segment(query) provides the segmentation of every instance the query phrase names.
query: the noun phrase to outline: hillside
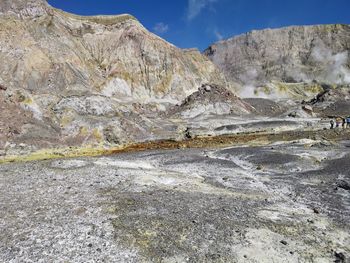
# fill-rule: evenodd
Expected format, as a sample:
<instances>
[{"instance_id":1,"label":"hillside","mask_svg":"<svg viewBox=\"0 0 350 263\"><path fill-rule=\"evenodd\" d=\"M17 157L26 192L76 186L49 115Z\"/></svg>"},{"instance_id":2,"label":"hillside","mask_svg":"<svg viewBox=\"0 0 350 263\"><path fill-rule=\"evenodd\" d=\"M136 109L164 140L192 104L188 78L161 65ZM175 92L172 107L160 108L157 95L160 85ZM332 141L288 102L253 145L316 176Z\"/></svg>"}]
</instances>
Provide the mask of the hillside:
<instances>
[{"instance_id":1,"label":"hillside","mask_svg":"<svg viewBox=\"0 0 350 263\"><path fill-rule=\"evenodd\" d=\"M215 43L205 50L204 54L216 64L225 74L229 80L240 84L245 88L240 91L243 96L253 96L264 92L270 95L283 96L283 90L290 90L295 93L300 93L300 83L324 82L330 84L346 84L350 82L350 59L349 55L350 45L350 25L335 25L295 26L278 29L269 29L251 32ZM311 94L317 91L308 85L301 90Z\"/></svg>"},{"instance_id":2,"label":"hillside","mask_svg":"<svg viewBox=\"0 0 350 263\"><path fill-rule=\"evenodd\" d=\"M52 145L79 145L89 143L114 143L143 140L161 137L172 137L177 128L168 130L168 121L156 117L173 104L179 104L205 83L212 83L226 87L226 80L213 64L196 50L181 50L148 31L131 15L85 17L66 13L49 6L46 1L38 0L25 1L21 0L9 1L0 2L0 58L2 62L0 68L0 106L3 110L0 119L0 149L13 143L20 144L32 144L42 148Z\"/></svg>"}]
</instances>

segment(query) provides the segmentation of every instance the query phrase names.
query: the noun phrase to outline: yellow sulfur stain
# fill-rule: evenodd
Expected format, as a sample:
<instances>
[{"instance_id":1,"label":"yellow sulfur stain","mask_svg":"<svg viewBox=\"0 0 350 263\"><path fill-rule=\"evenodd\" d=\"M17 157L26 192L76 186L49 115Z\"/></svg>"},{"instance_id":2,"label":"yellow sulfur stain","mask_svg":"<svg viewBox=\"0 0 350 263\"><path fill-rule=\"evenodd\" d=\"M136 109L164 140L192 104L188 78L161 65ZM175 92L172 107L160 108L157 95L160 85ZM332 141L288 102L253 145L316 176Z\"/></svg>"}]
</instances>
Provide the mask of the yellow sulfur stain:
<instances>
[{"instance_id":1,"label":"yellow sulfur stain","mask_svg":"<svg viewBox=\"0 0 350 263\"><path fill-rule=\"evenodd\" d=\"M350 130L345 130L341 133L334 133L334 131L321 129L323 130L310 130L299 132L291 131L269 132L233 134L214 136L199 136L189 140L180 141L172 140L160 140L126 144L113 147L92 146L72 147L56 149L45 149L25 155L0 157L0 164L12 162L23 162L62 158L90 157L115 154L127 152L138 152L148 150L159 150L185 148L198 148L217 147L219 148L234 145L246 145L255 146L268 144L277 141L289 141L301 139L307 137L314 136L317 134L326 138L326 139L336 141L348 139L350 135ZM102 139L101 134L97 128L95 131L95 137Z\"/></svg>"},{"instance_id":2,"label":"yellow sulfur stain","mask_svg":"<svg viewBox=\"0 0 350 263\"><path fill-rule=\"evenodd\" d=\"M65 115L61 118L61 122L60 123L62 127L65 127L70 124L73 120L73 118L71 116Z\"/></svg>"},{"instance_id":3,"label":"yellow sulfur stain","mask_svg":"<svg viewBox=\"0 0 350 263\"><path fill-rule=\"evenodd\" d=\"M92 135L93 135L95 139L99 142L102 142L103 140L103 136L99 129L98 128L94 128L96 129L93 129Z\"/></svg>"},{"instance_id":4,"label":"yellow sulfur stain","mask_svg":"<svg viewBox=\"0 0 350 263\"><path fill-rule=\"evenodd\" d=\"M30 98L26 98L21 102L26 105L30 105L33 104L33 100Z\"/></svg>"},{"instance_id":5,"label":"yellow sulfur stain","mask_svg":"<svg viewBox=\"0 0 350 263\"><path fill-rule=\"evenodd\" d=\"M80 127L79 134L82 136L88 136L89 132L88 128L84 126L82 127Z\"/></svg>"}]
</instances>

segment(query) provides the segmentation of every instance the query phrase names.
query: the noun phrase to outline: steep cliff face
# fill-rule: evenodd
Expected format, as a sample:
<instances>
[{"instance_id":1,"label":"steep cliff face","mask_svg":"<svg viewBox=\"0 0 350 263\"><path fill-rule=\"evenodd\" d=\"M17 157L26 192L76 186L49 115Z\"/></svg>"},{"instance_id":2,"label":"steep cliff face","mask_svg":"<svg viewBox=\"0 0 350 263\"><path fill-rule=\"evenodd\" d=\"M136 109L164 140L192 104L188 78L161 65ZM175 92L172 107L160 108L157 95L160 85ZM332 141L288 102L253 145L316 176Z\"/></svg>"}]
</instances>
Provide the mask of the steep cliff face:
<instances>
[{"instance_id":1,"label":"steep cliff face","mask_svg":"<svg viewBox=\"0 0 350 263\"><path fill-rule=\"evenodd\" d=\"M112 94L117 93L135 98L167 98L177 100L181 100L195 90L203 83L214 81L223 81L214 66L196 51L185 52L175 47L149 32L134 18L130 15L85 17L72 15L49 7L41 1L30 1L25 4L21 1L16 2L4 1L4 10L9 10L0 18L2 26L1 35L1 41L2 55L6 62L7 66L1 69L1 77L10 78L16 87L25 84L27 89L35 91L48 90L49 85L57 91L69 91L77 89L86 92L102 92ZM24 18L19 15L24 12L35 8L40 16L34 15ZM15 10L19 17L9 16ZM3 79L4 83L10 83L9 79ZM10 69L14 70L12 75L8 74Z\"/></svg>"},{"instance_id":2,"label":"steep cliff face","mask_svg":"<svg viewBox=\"0 0 350 263\"><path fill-rule=\"evenodd\" d=\"M304 82L309 83L315 80L332 84L344 84L350 82L350 59L349 55L350 45L350 25L320 25L318 26L296 26L273 30L269 29L260 31L255 31L223 41L217 43L209 47L204 53L209 58L225 73L226 77L231 80L239 83L246 87L245 92L250 93L246 90L272 83L295 83Z\"/></svg>"},{"instance_id":3,"label":"steep cliff face","mask_svg":"<svg viewBox=\"0 0 350 263\"><path fill-rule=\"evenodd\" d=\"M156 116L158 112L165 110L169 105L179 103L205 83L213 83L226 86L225 79L212 62L195 50L181 50L148 31L131 15L85 17L69 14L51 7L43 0L5 0L0 2L0 86L5 88L0 90L1 99L5 108L16 108L29 114L27 118L21 122L24 126L17 127L16 141L35 141L64 144L89 142L90 141L102 142L109 138L114 142L158 137L152 131L152 126L159 126L158 119L156 125L147 115ZM0 116L4 132L9 129L6 120L16 118L13 110ZM15 137L10 134L1 144Z\"/></svg>"}]
</instances>

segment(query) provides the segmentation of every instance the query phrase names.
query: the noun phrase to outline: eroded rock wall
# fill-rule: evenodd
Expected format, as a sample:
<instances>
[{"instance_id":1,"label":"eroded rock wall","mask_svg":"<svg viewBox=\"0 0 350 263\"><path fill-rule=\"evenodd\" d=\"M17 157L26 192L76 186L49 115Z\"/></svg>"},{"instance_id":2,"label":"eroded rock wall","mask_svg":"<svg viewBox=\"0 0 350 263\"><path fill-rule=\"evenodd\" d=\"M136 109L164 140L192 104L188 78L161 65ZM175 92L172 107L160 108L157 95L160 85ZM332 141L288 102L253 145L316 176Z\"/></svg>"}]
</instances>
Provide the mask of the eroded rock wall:
<instances>
[{"instance_id":1,"label":"eroded rock wall","mask_svg":"<svg viewBox=\"0 0 350 263\"><path fill-rule=\"evenodd\" d=\"M34 136L50 143L68 145L72 143L105 142L111 133L119 138L111 141L127 141L152 139L167 133L157 116L169 106L181 102L205 83L215 83L226 87L226 80L211 61L195 50L181 50L148 31L131 15L85 17L66 13L51 7L44 1L38 0L24 1L20 0L12 1L4 0L0 4L0 84L7 89L0 89L0 96L2 100L13 103L13 107L21 109L29 116L24 123L39 122L30 128L16 127L19 133L7 140L32 142ZM51 126L55 131L46 136L42 136ZM3 123L10 117L3 113L0 118ZM153 133L156 126L158 133ZM103 133L107 128L108 134Z\"/></svg>"},{"instance_id":2,"label":"eroded rock wall","mask_svg":"<svg viewBox=\"0 0 350 263\"><path fill-rule=\"evenodd\" d=\"M345 84L350 82L350 59L349 55L350 45L350 25L335 25L296 26L278 29L269 29L258 31L254 31L216 43L209 47L204 53L209 58L225 73L226 77L232 81L242 84L246 88L241 94L254 96L254 88L273 83L310 83L314 80L331 84ZM276 90L278 85L274 85Z\"/></svg>"}]
</instances>

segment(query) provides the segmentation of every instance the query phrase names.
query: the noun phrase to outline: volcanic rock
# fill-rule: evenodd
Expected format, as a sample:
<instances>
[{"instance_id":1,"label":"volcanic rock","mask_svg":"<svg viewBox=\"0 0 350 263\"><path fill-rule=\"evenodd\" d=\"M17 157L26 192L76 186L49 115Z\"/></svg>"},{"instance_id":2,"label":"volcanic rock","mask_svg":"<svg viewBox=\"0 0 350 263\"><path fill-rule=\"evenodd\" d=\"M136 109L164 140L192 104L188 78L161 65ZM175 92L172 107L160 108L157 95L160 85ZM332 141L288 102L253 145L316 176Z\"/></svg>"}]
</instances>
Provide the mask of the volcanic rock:
<instances>
[{"instance_id":1,"label":"volcanic rock","mask_svg":"<svg viewBox=\"0 0 350 263\"><path fill-rule=\"evenodd\" d=\"M337 73L341 75L332 82L341 81L348 77L347 72L350 62L348 55L348 44L350 36L350 25L321 25L317 26L297 26L278 29L269 29L258 31L254 31L216 43L209 47L204 53L225 72L226 76L235 81L246 83L247 77L254 77L254 81L261 84L274 80L288 83L290 82L295 83L315 79L320 79L324 80L325 74L330 74L336 72L328 72L330 62L345 62L337 68L345 70ZM247 76L247 72L251 72L253 76Z\"/></svg>"},{"instance_id":2,"label":"volcanic rock","mask_svg":"<svg viewBox=\"0 0 350 263\"><path fill-rule=\"evenodd\" d=\"M246 88L241 92L246 94L248 89L260 87L268 88L267 84L274 82L283 83L284 88L291 88L291 84L302 83L310 83L314 80L331 84L342 84L350 82L350 60L349 56L350 26L337 24L335 25L299 26L295 26L278 29L255 30L248 33L215 43L205 50L204 54L214 62L225 74L229 80L242 84ZM274 85L274 91L278 89L280 85Z\"/></svg>"},{"instance_id":3,"label":"volcanic rock","mask_svg":"<svg viewBox=\"0 0 350 263\"><path fill-rule=\"evenodd\" d=\"M4 138L8 128L2 126L10 119L13 127L22 132L20 136L6 135L6 140L45 145L80 145L84 143L126 142L169 136L176 131L168 120L162 120L156 116L171 106L181 102L205 83L213 83L230 88L222 74L218 70L215 65L197 50L181 50L145 29L136 18L129 15L105 16L95 16L87 17L70 14L49 6L44 0L5 0L0 2L0 61L0 78L1 88L0 97L0 107L4 109L0 117L0 138Z\"/></svg>"}]
</instances>

